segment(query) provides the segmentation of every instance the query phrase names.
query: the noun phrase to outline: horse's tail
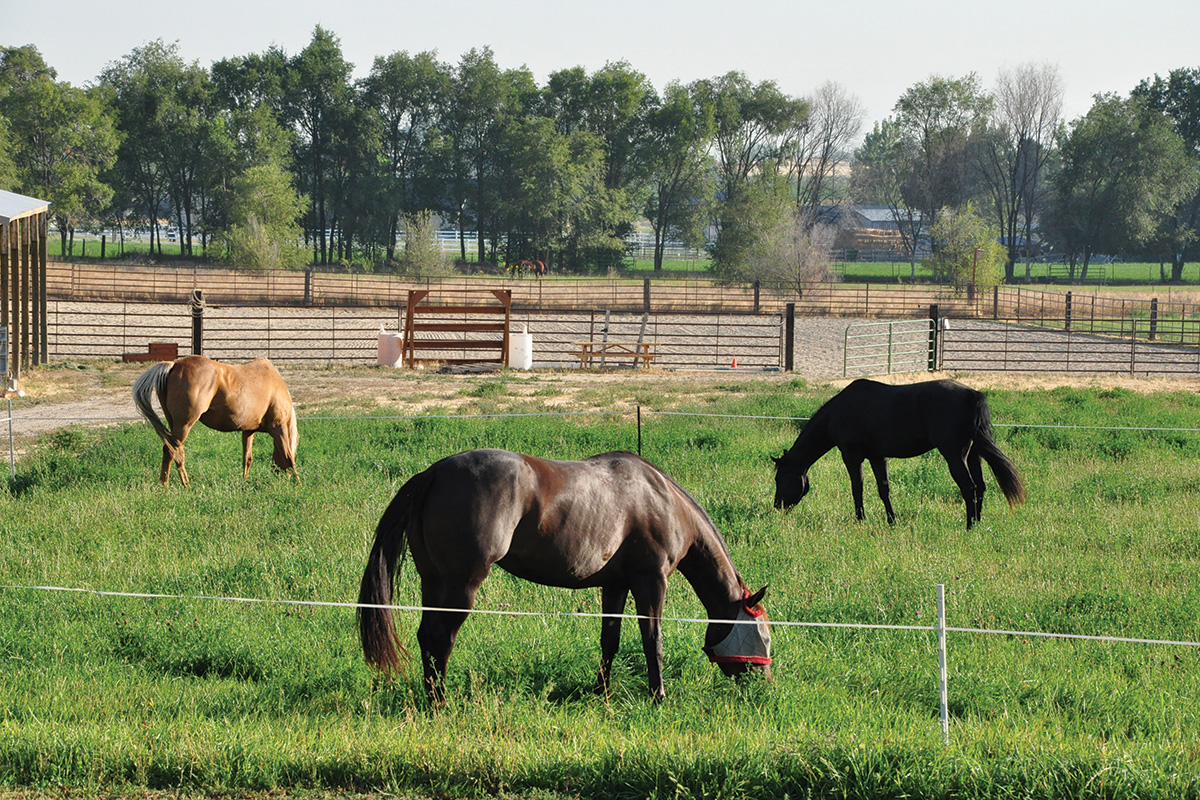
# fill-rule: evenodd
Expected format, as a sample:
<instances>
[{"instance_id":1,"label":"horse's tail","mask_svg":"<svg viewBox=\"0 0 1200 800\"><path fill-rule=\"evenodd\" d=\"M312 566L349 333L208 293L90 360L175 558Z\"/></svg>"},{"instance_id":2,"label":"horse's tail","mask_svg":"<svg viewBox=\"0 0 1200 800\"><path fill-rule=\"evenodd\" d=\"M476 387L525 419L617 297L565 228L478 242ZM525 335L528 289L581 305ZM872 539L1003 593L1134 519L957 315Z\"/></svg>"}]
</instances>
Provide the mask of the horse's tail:
<instances>
[{"instance_id":1,"label":"horse's tail","mask_svg":"<svg viewBox=\"0 0 1200 800\"><path fill-rule=\"evenodd\" d=\"M377 527L375 539L361 583L357 609L360 639L367 663L389 677L399 671L402 666L402 654L406 656L407 652L399 640L390 606L393 594L393 580L403 559L407 543L407 530L415 508L419 508L427 481L422 472L403 485L385 511Z\"/></svg>"},{"instance_id":2,"label":"horse's tail","mask_svg":"<svg viewBox=\"0 0 1200 800\"><path fill-rule=\"evenodd\" d=\"M140 412L150 423L158 435L172 452L176 450L178 443L175 438L162 422L152 406L152 396L157 394L162 404L166 395L166 386L169 374L173 366L173 362L159 362L140 375L134 382L132 390L134 403Z\"/></svg>"},{"instance_id":3,"label":"horse's tail","mask_svg":"<svg viewBox=\"0 0 1200 800\"><path fill-rule=\"evenodd\" d=\"M990 418L990 411L985 398L980 393L976 410L974 444L983 460L987 462L1010 507L1024 503L1026 496L1026 490L1014 463L999 449L994 440Z\"/></svg>"}]
</instances>

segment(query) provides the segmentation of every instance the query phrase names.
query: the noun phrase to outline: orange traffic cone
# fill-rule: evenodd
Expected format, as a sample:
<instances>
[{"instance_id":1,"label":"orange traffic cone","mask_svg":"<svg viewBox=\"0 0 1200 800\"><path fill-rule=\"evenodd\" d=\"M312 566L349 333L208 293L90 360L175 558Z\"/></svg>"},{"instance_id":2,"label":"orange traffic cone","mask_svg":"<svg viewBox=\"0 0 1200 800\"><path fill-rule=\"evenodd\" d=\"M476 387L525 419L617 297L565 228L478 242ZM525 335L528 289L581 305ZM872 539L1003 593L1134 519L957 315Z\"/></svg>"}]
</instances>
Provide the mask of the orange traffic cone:
<instances>
[{"instance_id":1,"label":"orange traffic cone","mask_svg":"<svg viewBox=\"0 0 1200 800\"><path fill-rule=\"evenodd\" d=\"M735 357L732 361L732 363L731 368L736 369L737 367L737 361Z\"/></svg>"}]
</instances>

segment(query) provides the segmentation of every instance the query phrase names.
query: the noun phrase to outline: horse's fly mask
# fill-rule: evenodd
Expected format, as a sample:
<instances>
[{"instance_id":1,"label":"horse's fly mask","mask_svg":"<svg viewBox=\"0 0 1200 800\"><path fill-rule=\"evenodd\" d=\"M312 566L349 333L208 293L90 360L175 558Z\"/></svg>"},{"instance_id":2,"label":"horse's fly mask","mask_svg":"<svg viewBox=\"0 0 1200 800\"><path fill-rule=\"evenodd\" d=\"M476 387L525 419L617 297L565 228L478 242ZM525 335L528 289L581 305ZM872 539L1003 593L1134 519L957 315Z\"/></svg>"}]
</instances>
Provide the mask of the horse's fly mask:
<instances>
[{"instance_id":1,"label":"horse's fly mask","mask_svg":"<svg viewBox=\"0 0 1200 800\"><path fill-rule=\"evenodd\" d=\"M744 603L740 607L729 634L715 645L703 648L712 663L749 664L763 666L770 665L771 634L765 613L760 607L751 608Z\"/></svg>"}]
</instances>

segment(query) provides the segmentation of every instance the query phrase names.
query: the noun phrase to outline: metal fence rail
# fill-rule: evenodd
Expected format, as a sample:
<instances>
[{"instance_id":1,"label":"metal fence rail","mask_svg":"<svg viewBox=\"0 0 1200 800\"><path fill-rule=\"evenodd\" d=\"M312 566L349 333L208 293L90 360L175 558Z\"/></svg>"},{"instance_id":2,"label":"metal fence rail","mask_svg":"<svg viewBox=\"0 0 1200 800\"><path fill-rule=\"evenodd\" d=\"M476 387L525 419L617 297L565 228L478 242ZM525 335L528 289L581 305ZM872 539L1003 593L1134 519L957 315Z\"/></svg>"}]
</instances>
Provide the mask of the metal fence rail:
<instances>
[{"instance_id":1,"label":"metal fence rail","mask_svg":"<svg viewBox=\"0 0 1200 800\"><path fill-rule=\"evenodd\" d=\"M1200 347L1148 341L1139 336L1136 323L1126 334L1127 338L1100 335L1064 328L1065 321L1061 319L1057 330L1029 325L1017 325L998 322L965 320L956 322L941 334L940 365L943 370L959 370L1186 376L1200 376Z\"/></svg>"},{"instance_id":2,"label":"metal fence rail","mask_svg":"<svg viewBox=\"0 0 1200 800\"><path fill-rule=\"evenodd\" d=\"M656 366L679 369L708 369L733 366L774 369L782 365L782 318L778 315L713 314L707 315L610 313L606 332L604 312L538 314L529 311L512 317L513 330L524 328L534 335L534 362L543 366L576 366L580 341L645 339L655 345ZM403 309L397 308L210 306L204 310L202 353L220 360L244 360L264 356L280 362L376 364L380 330L394 333L403 329ZM126 353L145 353L150 342L176 343L181 356L192 352L192 317L186 304L76 303L53 301L48 304L50 358L58 360L77 358L119 358ZM441 357L451 358L461 351L449 338ZM610 365L625 366L618 358Z\"/></svg>"}]
</instances>

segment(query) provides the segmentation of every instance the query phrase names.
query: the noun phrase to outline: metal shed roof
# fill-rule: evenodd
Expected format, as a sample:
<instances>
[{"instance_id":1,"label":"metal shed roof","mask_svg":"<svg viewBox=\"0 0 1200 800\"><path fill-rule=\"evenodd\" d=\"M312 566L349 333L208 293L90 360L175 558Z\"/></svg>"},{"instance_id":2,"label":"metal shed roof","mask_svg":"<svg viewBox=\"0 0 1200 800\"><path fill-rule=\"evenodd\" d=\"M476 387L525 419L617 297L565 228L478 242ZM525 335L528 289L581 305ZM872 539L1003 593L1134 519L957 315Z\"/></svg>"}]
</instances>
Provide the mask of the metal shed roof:
<instances>
[{"instance_id":1,"label":"metal shed roof","mask_svg":"<svg viewBox=\"0 0 1200 800\"><path fill-rule=\"evenodd\" d=\"M48 201L38 199L0 190L0 225L5 225L13 221L47 211L50 205Z\"/></svg>"}]
</instances>

